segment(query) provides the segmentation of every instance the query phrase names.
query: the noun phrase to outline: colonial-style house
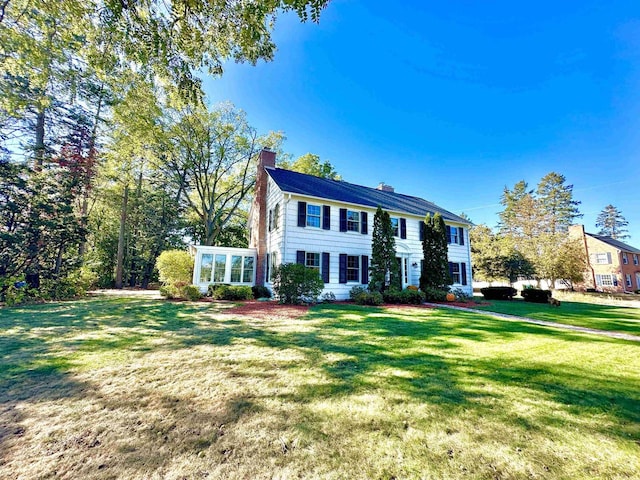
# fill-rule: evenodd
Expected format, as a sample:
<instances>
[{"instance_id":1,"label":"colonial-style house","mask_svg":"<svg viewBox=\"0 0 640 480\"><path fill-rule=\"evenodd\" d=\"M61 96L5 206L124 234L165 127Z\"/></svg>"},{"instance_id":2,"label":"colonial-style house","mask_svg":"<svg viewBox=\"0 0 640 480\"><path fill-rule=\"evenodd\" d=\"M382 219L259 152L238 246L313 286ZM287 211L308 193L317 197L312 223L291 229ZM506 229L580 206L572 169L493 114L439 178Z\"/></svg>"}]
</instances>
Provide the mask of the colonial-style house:
<instances>
[{"instance_id":1,"label":"colonial-style house","mask_svg":"<svg viewBox=\"0 0 640 480\"><path fill-rule=\"evenodd\" d=\"M195 259L194 283L204 290L209 283L254 284L270 287L274 268L280 264L297 262L318 270L325 283L324 292L333 292L337 299L347 299L352 286L368 284L374 214L379 205L390 213L396 234L396 250L403 286L418 285L422 258L421 227L426 213L440 213L446 222L449 241L448 258L454 286L471 295L471 269L468 230L469 222L456 215L420 198L395 193L392 187L382 184L376 189L339 181L316 177L275 167L275 152L262 150L259 161L254 198L250 213L250 249L230 249L222 247L194 247Z\"/></svg>"},{"instance_id":2,"label":"colonial-style house","mask_svg":"<svg viewBox=\"0 0 640 480\"><path fill-rule=\"evenodd\" d=\"M577 288L592 288L599 291L618 292L631 292L640 289L640 249L636 248L610 237L584 232L584 225L574 225L570 227L569 234L582 240L588 262L588 268L585 274L585 282Z\"/></svg>"}]
</instances>

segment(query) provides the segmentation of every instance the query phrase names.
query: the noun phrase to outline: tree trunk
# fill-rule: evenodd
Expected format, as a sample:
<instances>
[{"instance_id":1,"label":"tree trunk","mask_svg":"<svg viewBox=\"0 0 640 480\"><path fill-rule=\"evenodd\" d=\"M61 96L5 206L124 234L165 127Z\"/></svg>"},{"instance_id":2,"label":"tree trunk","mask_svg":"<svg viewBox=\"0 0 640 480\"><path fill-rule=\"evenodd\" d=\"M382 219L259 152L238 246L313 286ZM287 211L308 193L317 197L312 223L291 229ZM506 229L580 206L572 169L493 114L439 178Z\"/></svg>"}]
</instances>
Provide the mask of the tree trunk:
<instances>
[{"instance_id":1,"label":"tree trunk","mask_svg":"<svg viewBox=\"0 0 640 480\"><path fill-rule=\"evenodd\" d=\"M125 228L127 217L128 195L129 188L127 184L124 189L120 221L120 226L118 244L117 254L116 271L115 288L122 289L123 285L124 255L125 233Z\"/></svg>"},{"instance_id":2,"label":"tree trunk","mask_svg":"<svg viewBox=\"0 0 640 480\"><path fill-rule=\"evenodd\" d=\"M46 109L42 108L37 115L35 131L34 164L34 170L38 171L42 170L45 154L45 144L44 140L45 134L45 110Z\"/></svg>"}]
</instances>

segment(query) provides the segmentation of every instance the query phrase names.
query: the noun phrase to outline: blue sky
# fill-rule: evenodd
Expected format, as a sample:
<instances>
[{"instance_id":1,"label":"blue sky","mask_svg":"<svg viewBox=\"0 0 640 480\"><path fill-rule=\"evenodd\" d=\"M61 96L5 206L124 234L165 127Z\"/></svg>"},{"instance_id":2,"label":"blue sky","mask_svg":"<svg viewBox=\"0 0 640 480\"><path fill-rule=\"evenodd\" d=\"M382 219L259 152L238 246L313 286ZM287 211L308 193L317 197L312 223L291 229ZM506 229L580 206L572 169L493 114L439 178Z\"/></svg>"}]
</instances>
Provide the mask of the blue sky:
<instances>
[{"instance_id":1,"label":"blue sky","mask_svg":"<svg viewBox=\"0 0 640 480\"><path fill-rule=\"evenodd\" d=\"M587 231L595 232L595 217L608 203L618 207L629 222L630 243L640 248L640 3L631 1L532 2L519 6L512 2L398 2L334 0L326 7L319 24L302 24L293 14L278 17L273 36L279 48L273 62L254 65L229 63L223 77L204 80L210 102L230 101L247 112L250 123L262 133L272 130L283 131L287 137L284 150L298 156L310 151L331 162L346 181L375 187L382 180L402 193L424 197L456 213L465 212L476 222L496 226L502 189L524 179L533 189L544 174L553 171L563 174L574 189Z\"/></svg>"}]
</instances>

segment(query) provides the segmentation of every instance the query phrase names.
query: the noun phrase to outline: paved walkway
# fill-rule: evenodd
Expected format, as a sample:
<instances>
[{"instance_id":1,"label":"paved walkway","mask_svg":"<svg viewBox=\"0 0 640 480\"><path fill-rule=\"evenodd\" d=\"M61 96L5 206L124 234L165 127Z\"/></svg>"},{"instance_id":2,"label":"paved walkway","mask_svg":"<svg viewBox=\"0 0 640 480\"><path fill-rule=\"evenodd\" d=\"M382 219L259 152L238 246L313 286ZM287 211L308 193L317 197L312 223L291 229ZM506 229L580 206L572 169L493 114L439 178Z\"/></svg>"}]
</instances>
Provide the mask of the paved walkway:
<instances>
[{"instance_id":1,"label":"paved walkway","mask_svg":"<svg viewBox=\"0 0 640 480\"><path fill-rule=\"evenodd\" d=\"M482 310L443 304L427 303L427 305L435 307L447 308L474 313L482 314L498 318L509 321L525 322L543 326L569 330L585 333L627 340L640 342L640 336L623 333L601 330L565 324L534 319L512 315L493 312Z\"/></svg>"}]
</instances>

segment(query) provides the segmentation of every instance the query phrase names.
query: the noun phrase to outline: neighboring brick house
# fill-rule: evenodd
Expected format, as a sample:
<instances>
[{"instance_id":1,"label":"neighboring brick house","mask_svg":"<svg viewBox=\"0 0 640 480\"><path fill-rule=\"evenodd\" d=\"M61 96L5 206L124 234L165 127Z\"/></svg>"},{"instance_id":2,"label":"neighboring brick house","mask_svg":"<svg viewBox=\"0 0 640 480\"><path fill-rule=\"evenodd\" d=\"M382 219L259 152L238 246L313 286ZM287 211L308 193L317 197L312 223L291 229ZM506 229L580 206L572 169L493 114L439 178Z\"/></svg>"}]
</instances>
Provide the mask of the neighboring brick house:
<instances>
[{"instance_id":1,"label":"neighboring brick house","mask_svg":"<svg viewBox=\"0 0 640 480\"><path fill-rule=\"evenodd\" d=\"M570 235L582 239L588 259L588 270L585 274L585 283L577 288L593 288L599 291L618 292L631 292L640 289L640 249L631 246L610 237L584 232L584 225L572 225L569 231Z\"/></svg>"},{"instance_id":2,"label":"neighboring brick house","mask_svg":"<svg viewBox=\"0 0 640 480\"><path fill-rule=\"evenodd\" d=\"M368 284L373 221L378 204L391 215L396 235L396 253L400 268L403 287L419 284L420 270L423 257L421 237L424 215L439 212L445 220L449 239L448 257L450 270L454 283L453 288L460 288L468 294L472 294L468 221L421 198L395 193L392 187L382 184L377 189L344 182L321 178L275 167L275 153L263 149L259 161L254 198L250 213L250 246L256 250L255 284L271 287L271 276L275 267L283 263L300 263L318 270L325 283L324 292L333 292L338 299L347 299L352 286Z\"/></svg>"}]
</instances>

